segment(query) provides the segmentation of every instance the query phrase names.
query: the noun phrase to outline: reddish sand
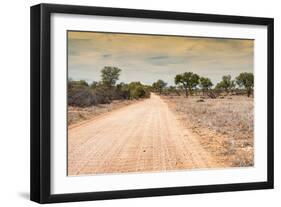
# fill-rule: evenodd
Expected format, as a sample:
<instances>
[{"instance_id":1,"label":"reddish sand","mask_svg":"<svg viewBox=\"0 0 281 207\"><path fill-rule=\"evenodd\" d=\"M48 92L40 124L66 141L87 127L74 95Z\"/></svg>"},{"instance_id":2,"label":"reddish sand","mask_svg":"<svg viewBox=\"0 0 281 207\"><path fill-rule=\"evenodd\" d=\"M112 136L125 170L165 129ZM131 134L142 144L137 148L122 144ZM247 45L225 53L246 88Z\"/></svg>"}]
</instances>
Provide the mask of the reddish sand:
<instances>
[{"instance_id":1,"label":"reddish sand","mask_svg":"<svg viewBox=\"0 0 281 207\"><path fill-rule=\"evenodd\" d=\"M184 127L167 105L159 96L152 94L150 98L108 113L76 126L69 128L68 135L68 175L78 175L108 173L134 172L157 171L173 170L215 167L218 166L212 157L200 144L197 136L193 134Z\"/></svg>"}]
</instances>

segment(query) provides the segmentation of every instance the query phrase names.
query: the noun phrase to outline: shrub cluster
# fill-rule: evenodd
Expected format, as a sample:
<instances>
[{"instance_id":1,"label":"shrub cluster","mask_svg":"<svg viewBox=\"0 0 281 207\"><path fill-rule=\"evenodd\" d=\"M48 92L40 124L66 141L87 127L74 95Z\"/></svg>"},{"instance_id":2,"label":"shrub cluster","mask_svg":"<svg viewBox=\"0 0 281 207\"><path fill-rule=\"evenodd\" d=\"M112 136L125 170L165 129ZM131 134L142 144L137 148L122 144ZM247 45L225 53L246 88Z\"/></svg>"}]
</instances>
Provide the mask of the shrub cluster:
<instances>
[{"instance_id":1,"label":"shrub cluster","mask_svg":"<svg viewBox=\"0 0 281 207\"><path fill-rule=\"evenodd\" d=\"M120 83L115 86L111 86L109 87L101 82L97 83L94 83L90 85L85 81L78 81L68 80L68 104L72 106L76 106L83 107L101 104L106 104L111 102L114 100L125 100L145 98L150 98L150 92L149 87L144 85L139 82L132 82L128 84Z\"/></svg>"}]
</instances>

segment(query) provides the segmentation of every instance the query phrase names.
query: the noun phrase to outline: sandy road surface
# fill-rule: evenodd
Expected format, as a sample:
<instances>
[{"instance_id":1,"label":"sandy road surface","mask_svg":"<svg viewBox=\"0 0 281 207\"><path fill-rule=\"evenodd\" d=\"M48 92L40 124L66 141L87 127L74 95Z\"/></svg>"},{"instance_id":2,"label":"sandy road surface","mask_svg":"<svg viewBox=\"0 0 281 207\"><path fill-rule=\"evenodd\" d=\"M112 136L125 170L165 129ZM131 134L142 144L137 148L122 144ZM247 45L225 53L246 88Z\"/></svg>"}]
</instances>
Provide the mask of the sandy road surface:
<instances>
[{"instance_id":1,"label":"sandy road surface","mask_svg":"<svg viewBox=\"0 0 281 207\"><path fill-rule=\"evenodd\" d=\"M154 171L173 170L197 168L215 167L216 165L210 154L203 149L198 142L198 138L185 129L170 110L165 102L159 96L152 94L150 98L98 117L90 121L74 127L69 128L68 137L68 175L77 175L103 173L113 173L147 171Z\"/></svg>"}]
</instances>

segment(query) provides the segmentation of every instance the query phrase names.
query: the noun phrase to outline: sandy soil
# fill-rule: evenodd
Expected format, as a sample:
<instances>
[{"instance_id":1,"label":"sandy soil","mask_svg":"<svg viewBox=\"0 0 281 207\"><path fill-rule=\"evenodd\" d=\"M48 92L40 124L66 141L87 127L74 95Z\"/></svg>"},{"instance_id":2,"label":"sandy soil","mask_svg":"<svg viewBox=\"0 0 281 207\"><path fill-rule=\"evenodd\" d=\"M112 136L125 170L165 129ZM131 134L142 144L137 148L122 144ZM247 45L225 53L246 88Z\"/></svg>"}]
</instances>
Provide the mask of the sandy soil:
<instances>
[{"instance_id":1,"label":"sandy soil","mask_svg":"<svg viewBox=\"0 0 281 207\"><path fill-rule=\"evenodd\" d=\"M245 96L227 96L222 99L221 98L213 99L202 99L198 97L192 97L186 98L183 96L167 96L162 98L168 105L170 109L174 112L184 125L188 129L200 137L199 141L201 145L210 152L217 162L223 163L224 167L249 167L254 166L254 147L253 128L254 130L253 98L249 98Z\"/></svg>"},{"instance_id":2,"label":"sandy soil","mask_svg":"<svg viewBox=\"0 0 281 207\"><path fill-rule=\"evenodd\" d=\"M127 106L138 101L143 101L141 100L114 100L114 101L108 104L100 104L96 106L82 107L80 107L68 106L68 126L74 125L78 123L79 125L80 123L86 121L102 114L107 113L114 110Z\"/></svg>"},{"instance_id":3,"label":"sandy soil","mask_svg":"<svg viewBox=\"0 0 281 207\"><path fill-rule=\"evenodd\" d=\"M200 144L197 136L193 134L185 127L168 107L168 105L158 96L152 93L151 98L122 108L108 113L75 127L71 127L68 132L68 175L79 175L103 173L137 172L175 170L197 168L220 167L218 163L213 158Z\"/></svg>"}]
</instances>

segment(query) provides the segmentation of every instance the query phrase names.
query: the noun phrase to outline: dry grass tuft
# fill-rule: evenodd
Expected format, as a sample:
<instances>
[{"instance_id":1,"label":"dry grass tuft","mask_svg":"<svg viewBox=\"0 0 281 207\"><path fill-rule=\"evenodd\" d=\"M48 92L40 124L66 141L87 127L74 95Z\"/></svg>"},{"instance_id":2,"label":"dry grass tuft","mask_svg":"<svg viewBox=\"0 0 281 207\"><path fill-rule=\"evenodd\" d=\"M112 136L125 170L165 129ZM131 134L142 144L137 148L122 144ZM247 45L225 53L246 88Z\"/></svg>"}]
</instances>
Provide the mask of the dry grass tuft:
<instances>
[{"instance_id":1,"label":"dry grass tuft","mask_svg":"<svg viewBox=\"0 0 281 207\"><path fill-rule=\"evenodd\" d=\"M94 117L111 111L117 109L131 104L137 102L137 100L116 100L108 104L100 104L96 106L82 107L78 107L68 106L68 125L70 125L93 118Z\"/></svg>"},{"instance_id":2,"label":"dry grass tuft","mask_svg":"<svg viewBox=\"0 0 281 207\"><path fill-rule=\"evenodd\" d=\"M204 102L200 101L199 97L192 97L188 98L180 97L174 97L171 99L168 97L163 97L171 108L177 113L184 122L188 128L190 128L202 138L200 141L203 146L215 156L220 162L224 163L226 167L245 167L254 165L253 140L253 98L249 98L245 96L231 96L217 99L204 99Z\"/></svg>"}]
</instances>

